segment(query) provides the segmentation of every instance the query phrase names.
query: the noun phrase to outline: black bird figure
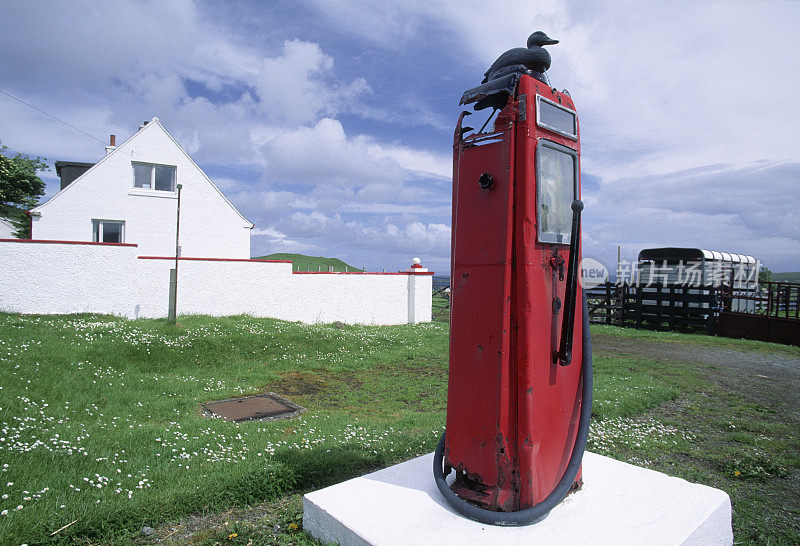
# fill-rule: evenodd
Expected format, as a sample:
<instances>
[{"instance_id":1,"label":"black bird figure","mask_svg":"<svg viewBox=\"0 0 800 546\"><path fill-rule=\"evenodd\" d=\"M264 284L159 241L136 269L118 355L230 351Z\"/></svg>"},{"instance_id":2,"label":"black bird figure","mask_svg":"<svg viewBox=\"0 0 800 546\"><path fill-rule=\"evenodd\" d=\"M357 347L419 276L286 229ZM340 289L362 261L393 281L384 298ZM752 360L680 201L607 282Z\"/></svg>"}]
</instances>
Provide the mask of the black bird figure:
<instances>
[{"instance_id":1,"label":"black bird figure","mask_svg":"<svg viewBox=\"0 0 800 546\"><path fill-rule=\"evenodd\" d=\"M527 39L527 48L513 48L503 53L491 66L485 73L485 77L481 83L485 83L497 78L525 68L541 75L550 67L551 61L550 54L541 46L557 44L558 40L551 39L543 31L536 31Z\"/></svg>"}]
</instances>

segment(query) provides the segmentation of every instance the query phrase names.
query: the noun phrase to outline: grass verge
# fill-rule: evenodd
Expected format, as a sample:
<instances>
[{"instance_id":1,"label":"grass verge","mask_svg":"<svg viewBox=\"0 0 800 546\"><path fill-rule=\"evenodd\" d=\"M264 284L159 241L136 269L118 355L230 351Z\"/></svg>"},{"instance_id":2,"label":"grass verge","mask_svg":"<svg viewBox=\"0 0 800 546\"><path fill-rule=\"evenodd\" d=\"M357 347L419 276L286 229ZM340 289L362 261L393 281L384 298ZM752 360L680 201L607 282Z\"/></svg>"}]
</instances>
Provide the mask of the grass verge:
<instances>
[{"instance_id":1,"label":"grass verge","mask_svg":"<svg viewBox=\"0 0 800 546\"><path fill-rule=\"evenodd\" d=\"M114 542L138 539L143 526L156 527L158 538L199 543L308 543L300 527L299 494L433 450L445 421L447 379L447 323L391 327L293 324L270 319L181 317L177 326L158 320L129 321L101 316L38 317L0 314L0 460L0 542ZM796 416L748 397L747 391L718 385L709 366L665 361L609 350L597 345L595 393L590 450L721 488L732 494L737 541L799 542L800 511L795 493L799 464ZM272 390L306 407L308 411L295 420L235 424L201 415L201 402ZM644 342L729 347L730 340L704 339L599 327L601 336ZM737 349L770 352L771 345L743 343ZM207 522L189 535L182 531L198 522Z\"/></svg>"}]
</instances>

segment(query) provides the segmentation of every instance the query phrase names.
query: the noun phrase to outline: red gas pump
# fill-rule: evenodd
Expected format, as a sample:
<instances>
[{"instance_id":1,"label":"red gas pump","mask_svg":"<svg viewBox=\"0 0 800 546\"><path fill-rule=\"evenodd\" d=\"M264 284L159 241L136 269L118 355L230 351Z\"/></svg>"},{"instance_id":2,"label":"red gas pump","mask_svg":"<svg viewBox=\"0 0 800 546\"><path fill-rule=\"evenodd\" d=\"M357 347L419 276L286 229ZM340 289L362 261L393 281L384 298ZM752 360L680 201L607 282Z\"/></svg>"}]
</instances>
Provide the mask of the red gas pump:
<instances>
[{"instance_id":1,"label":"red gas pump","mask_svg":"<svg viewBox=\"0 0 800 546\"><path fill-rule=\"evenodd\" d=\"M537 31L528 39L528 48L515 48L501 55L487 72L485 83L464 93L461 104L475 103L474 110L495 109L479 132L462 125L466 111L459 117L454 138L450 359L446 432L434 456L434 474L439 491L456 510L471 518L488 524L519 525L538 521L581 482L580 466L588 435L592 386L591 349L585 298L578 282L580 227L580 145L577 114L569 94L552 88L545 75L551 60L543 46L558 43ZM496 112L493 129L482 132ZM573 340L580 344L580 350L573 350ZM454 481L445 479L453 471Z\"/></svg>"}]
</instances>

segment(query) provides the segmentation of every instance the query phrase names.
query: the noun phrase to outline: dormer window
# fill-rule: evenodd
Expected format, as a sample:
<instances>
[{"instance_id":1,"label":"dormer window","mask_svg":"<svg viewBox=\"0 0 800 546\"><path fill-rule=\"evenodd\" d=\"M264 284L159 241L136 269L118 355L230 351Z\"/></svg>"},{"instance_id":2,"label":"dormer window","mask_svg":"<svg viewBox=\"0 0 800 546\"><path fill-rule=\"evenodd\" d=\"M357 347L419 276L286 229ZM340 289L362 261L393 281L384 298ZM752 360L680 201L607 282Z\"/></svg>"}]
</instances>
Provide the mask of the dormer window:
<instances>
[{"instance_id":1,"label":"dormer window","mask_svg":"<svg viewBox=\"0 0 800 546\"><path fill-rule=\"evenodd\" d=\"M144 189L168 192L175 192L176 171L176 167L174 166L144 163L133 163L134 187Z\"/></svg>"}]
</instances>

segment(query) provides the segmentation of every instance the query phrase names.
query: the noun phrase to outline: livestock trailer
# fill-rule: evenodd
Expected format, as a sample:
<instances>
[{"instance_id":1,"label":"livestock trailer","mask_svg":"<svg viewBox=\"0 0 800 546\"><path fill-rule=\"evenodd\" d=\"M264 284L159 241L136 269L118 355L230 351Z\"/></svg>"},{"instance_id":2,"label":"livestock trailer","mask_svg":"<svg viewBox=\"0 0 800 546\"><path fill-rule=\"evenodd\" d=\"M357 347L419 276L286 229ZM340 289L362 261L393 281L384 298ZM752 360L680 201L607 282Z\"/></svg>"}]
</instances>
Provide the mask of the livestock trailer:
<instances>
[{"instance_id":1,"label":"livestock trailer","mask_svg":"<svg viewBox=\"0 0 800 546\"><path fill-rule=\"evenodd\" d=\"M694 248L665 247L645 249L638 254L637 275L637 284L646 291L647 287L662 286L681 286L690 291L700 294L708 293L710 289L725 287L730 290L733 297L731 307L731 311L753 311L747 308L753 305L753 301L735 298L735 294L755 294L758 290L758 275L761 263L753 256ZM698 304L704 306L709 304Z\"/></svg>"}]
</instances>

